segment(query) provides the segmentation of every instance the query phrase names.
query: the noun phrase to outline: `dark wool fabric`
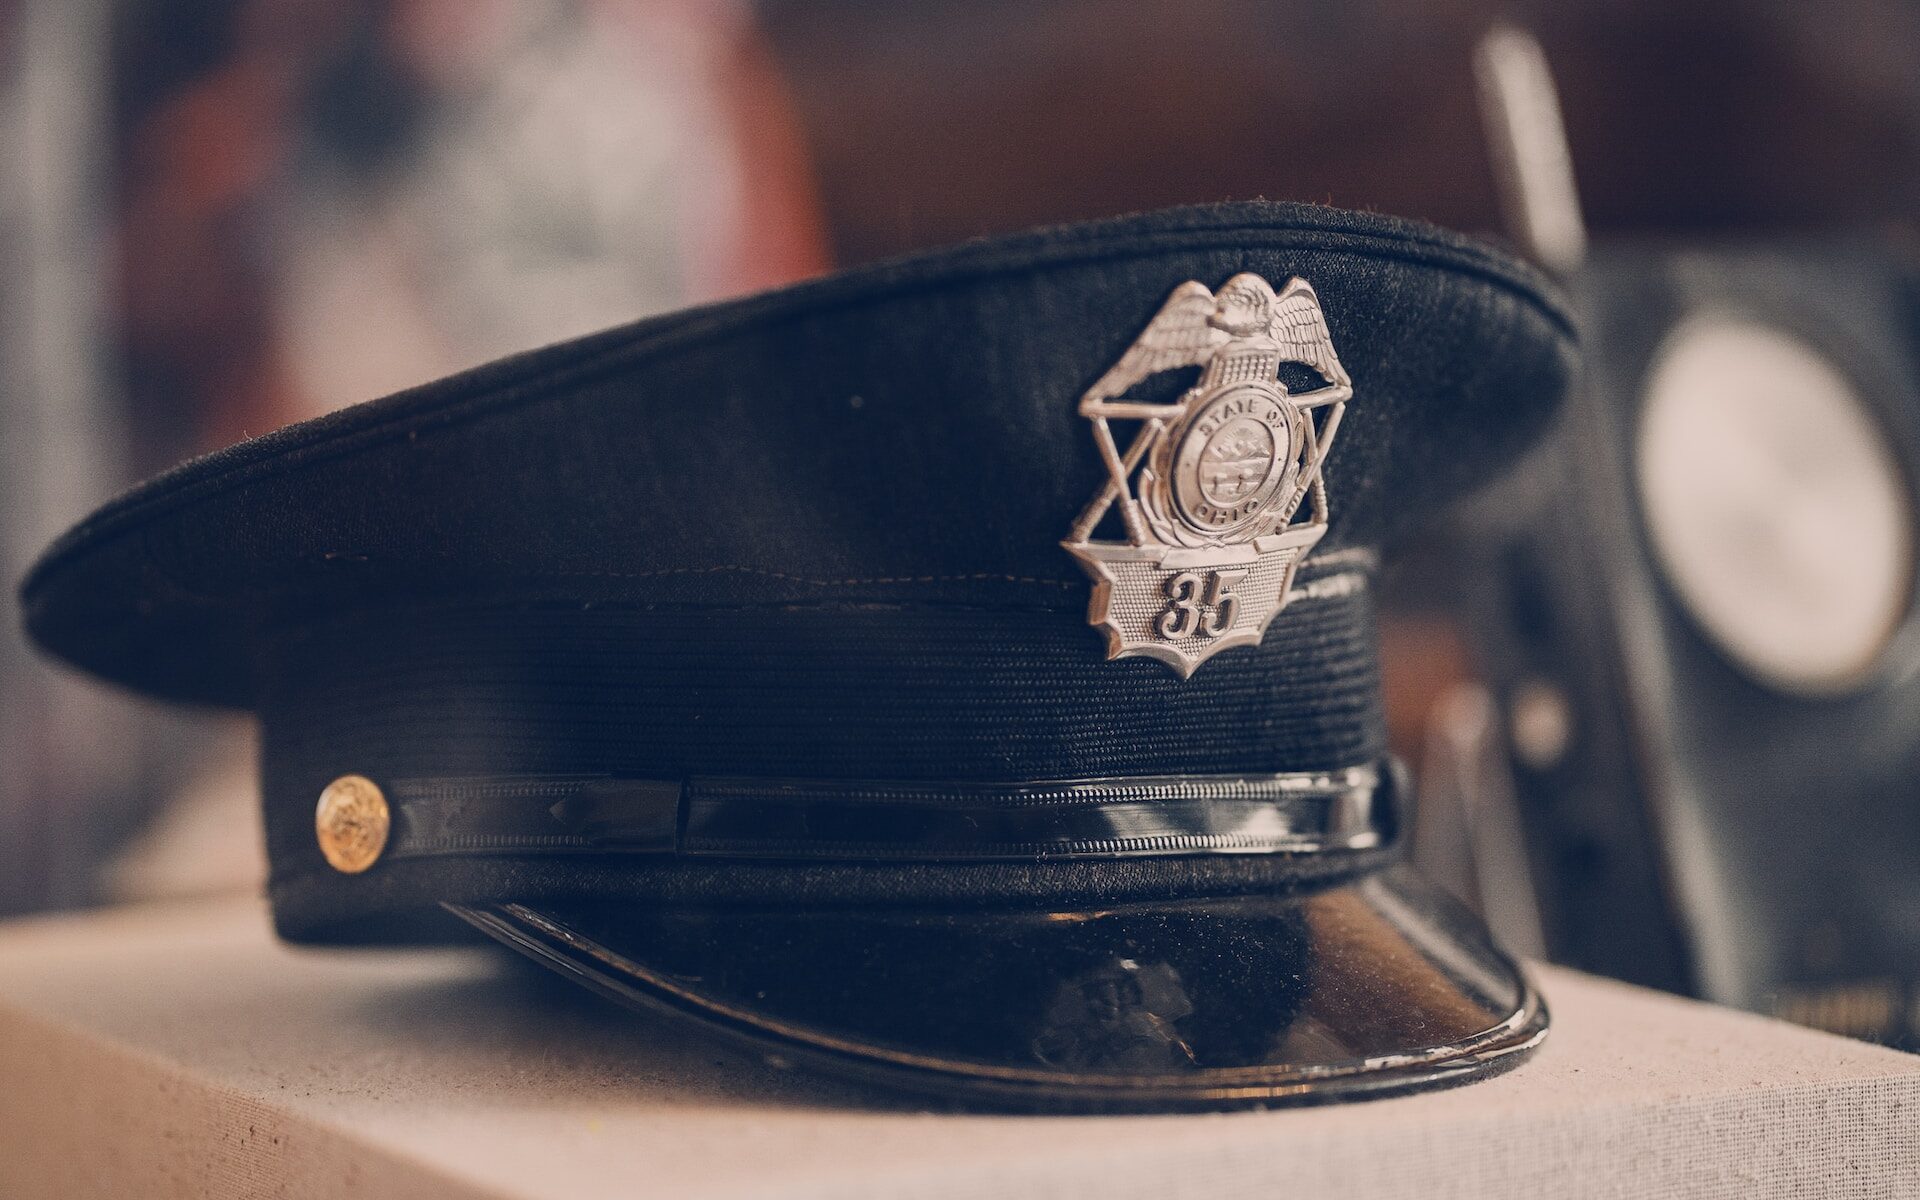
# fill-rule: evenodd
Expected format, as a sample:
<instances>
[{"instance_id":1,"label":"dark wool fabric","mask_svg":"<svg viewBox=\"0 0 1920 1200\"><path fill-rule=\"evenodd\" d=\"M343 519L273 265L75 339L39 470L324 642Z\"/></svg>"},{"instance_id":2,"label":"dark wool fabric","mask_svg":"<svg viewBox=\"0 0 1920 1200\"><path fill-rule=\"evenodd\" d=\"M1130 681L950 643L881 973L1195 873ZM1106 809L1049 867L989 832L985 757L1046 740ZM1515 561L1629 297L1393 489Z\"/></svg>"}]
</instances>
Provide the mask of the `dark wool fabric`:
<instances>
[{"instance_id":1,"label":"dark wool fabric","mask_svg":"<svg viewBox=\"0 0 1920 1200\"><path fill-rule=\"evenodd\" d=\"M179 468L103 509L52 547L22 589L28 627L44 646L88 670L153 694L259 710L277 918L291 935L322 938L437 901L575 895L943 899L1030 895L1094 897L1276 887L1301 873L1288 856L1114 863L803 867L498 856L385 864L354 878L330 873L312 843L313 797L334 775L590 772L980 780L1312 770L1372 761L1385 751L1365 586L1295 602L1256 648L1225 651L1185 682L1150 660L1103 661L1102 638L1085 623L1089 583L1058 543L1106 477L1076 402L1184 280L1215 287L1242 270L1312 282L1356 391L1326 470L1332 525L1300 581L1369 575L1372 549L1504 466L1542 429L1568 379L1573 345L1567 317L1536 274L1479 244L1409 222L1307 206L1249 203L1183 209L983 241L626 327L514 358L254 440Z\"/></svg>"}]
</instances>

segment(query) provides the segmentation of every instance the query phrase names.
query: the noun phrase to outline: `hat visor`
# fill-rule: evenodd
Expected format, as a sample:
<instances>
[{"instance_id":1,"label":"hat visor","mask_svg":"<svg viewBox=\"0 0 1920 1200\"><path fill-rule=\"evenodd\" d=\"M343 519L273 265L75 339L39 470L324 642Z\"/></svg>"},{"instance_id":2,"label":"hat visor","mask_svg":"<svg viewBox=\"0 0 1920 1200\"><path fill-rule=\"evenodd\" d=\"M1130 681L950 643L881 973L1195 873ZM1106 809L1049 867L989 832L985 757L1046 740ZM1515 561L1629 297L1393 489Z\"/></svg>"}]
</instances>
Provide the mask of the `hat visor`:
<instances>
[{"instance_id":1,"label":"hat visor","mask_svg":"<svg viewBox=\"0 0 1920 1200\"><path fill-rule=\"evenodd\" d=\"M1512 1066L1544 1038L1546 1009L1520 968L1495 948L1477 920L1406 867L1397 867L1343 883L1265 895L1077 908L679 908L601 900L448 907L484 931L610 997L648 1009L677 1012L783 1059L959 1102L1000 1107L1075 1110L1211 1108L1355 1098L1458 1083Z\"/></svg>"}]
</instances>

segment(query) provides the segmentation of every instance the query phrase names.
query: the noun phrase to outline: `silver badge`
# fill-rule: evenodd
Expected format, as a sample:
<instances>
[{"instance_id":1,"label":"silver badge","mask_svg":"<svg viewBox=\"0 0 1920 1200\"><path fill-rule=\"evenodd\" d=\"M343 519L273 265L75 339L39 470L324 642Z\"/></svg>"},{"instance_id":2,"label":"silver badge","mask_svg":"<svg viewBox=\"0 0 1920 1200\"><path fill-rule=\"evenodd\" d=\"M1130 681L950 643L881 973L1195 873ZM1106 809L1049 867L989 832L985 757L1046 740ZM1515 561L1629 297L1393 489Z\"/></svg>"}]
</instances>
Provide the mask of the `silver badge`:
<instances>
[{"instance_id":1,"label":"silver badge","mask_svg":"<svg viewBox=\"0 0 1920 1200\"><path fill-rule=\"evenodd\" d=\"M1159 659L1187 678L1205 659L1229 647L1256 644L1287 598L1298 563L1326 532L1327 502L1321 471L1353 388L1334 350L1316 293L1304 279L1292 278L1278 293L1260 276L1244 273L1227 280L1217 295L1196 281L1180 285L1120 360L1079 401L1111 479L1075 523L1065 545L1095 581L1088 622L1107 633L1109 659L1137 655ZM1201 365L1198 382L1171 404L1121 399L1128 390L1161 371ZM1302 364L1320 377L1320 386L1294 395L1277 376L1281 363ZM1117 503L1127 541L1092 541L1098 524ZM1124 455L1115 440L1111 420L1142 422ZM1305 518L1294 520L1304 501L1310 502Z\"/></svg>"}]
</instances>

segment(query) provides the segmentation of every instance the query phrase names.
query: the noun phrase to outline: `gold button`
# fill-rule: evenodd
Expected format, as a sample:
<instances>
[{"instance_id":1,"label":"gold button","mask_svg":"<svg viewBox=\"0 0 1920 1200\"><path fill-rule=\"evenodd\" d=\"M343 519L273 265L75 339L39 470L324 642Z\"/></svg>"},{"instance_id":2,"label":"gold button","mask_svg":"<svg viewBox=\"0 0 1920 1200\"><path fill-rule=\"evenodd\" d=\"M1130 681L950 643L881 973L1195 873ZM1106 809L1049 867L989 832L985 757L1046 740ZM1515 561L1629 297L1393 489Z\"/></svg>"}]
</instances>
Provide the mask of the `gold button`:
<instances>
[{"instance_id":1,"label":"gold button","mask_svg":"<svg viewBox=\"0 0 1920 1200\"><path fill-rule=\"evenodd\" d=\"M352 874L365 871L375 863L384 851L390 831L390 811L382 790L368 778L350 774L335 779L321 793L315 815L316 836L321 850L330 865L340 872Z\"/></svg>"}]
</instances>

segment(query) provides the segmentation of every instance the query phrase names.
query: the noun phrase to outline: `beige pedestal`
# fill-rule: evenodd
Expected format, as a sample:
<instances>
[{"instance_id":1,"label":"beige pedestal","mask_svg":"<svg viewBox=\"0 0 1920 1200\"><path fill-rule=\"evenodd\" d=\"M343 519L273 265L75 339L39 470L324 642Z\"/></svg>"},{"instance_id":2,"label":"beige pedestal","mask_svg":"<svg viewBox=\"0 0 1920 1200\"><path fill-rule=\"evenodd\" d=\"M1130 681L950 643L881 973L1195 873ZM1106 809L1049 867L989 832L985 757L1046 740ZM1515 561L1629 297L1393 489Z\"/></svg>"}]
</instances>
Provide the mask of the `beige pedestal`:
<instances>
[{"instance_id":1,"label":"beige pedestal","mask_svg":"<svg viewBox=\"0 0 1920 1200\"><path fill-rule=\"evenodd\" d=\"M1920 1058L1558 971L1541 972L1556 1021L1546 1048L1519 1071L1457 1091L1328 1108L1188 1117L1054 1118L935 1115L780 1071L613 1006L493 952L297 952L274 943L256 903L137 909L0 926L0 1197L1010 1197L1474 1197L1920 1197Z\"/></svg>"}]
</instances>

